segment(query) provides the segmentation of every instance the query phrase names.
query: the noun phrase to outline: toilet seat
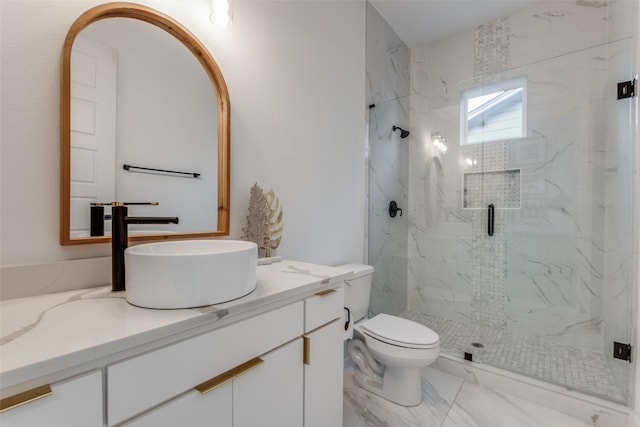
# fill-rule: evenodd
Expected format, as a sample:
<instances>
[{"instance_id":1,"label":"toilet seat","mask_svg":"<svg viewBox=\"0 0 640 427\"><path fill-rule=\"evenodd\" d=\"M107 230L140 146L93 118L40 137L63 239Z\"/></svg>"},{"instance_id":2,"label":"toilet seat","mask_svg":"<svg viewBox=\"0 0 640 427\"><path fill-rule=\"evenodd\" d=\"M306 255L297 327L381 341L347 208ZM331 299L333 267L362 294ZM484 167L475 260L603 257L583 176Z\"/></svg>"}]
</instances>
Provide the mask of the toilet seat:
<instances>
[{"instance_id":1,"label":"toilet seat","mask_svg":"<svg viewBox=\"0 0 640 427\"><path fill-rule=\"evenodd\" d=\"M439 346L439 337L437 333L425 326L409 320L385 314L379 314L376 316L363 322L361 326L362 332L373 338L388 344L400 347L419 349L431 349Z\"/></svg>"}]
</instances>

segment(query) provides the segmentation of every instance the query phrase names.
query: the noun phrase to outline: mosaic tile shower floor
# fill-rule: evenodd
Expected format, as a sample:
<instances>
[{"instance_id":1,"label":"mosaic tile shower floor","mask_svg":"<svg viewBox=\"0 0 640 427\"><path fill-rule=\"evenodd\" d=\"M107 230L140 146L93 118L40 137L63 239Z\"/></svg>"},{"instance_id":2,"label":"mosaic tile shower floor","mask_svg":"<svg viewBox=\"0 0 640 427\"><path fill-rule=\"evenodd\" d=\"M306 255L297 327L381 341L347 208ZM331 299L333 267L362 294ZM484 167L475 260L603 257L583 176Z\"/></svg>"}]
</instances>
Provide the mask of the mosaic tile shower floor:
<instances>
[{"instance_id":1,"label":"mosaic tile shower floor","mask_svg":"<svg viewBox=\"0 0 640 427\"><path fill-rule=\"evenodd\" d=\"M571 346L548 342L539 337L519 335L512 333L496 331L485 328L483 332L480 325L439 318L412 311L406 311L399 316L421 323L434 330L440 337L441 352L462 357L472 342L481 342L484 346L483 350L474 352L474 360L493 366L601 397L623 403L627 400L628 378L626 362L614 360L612 356Z\"/></svg>"}]
</instances>

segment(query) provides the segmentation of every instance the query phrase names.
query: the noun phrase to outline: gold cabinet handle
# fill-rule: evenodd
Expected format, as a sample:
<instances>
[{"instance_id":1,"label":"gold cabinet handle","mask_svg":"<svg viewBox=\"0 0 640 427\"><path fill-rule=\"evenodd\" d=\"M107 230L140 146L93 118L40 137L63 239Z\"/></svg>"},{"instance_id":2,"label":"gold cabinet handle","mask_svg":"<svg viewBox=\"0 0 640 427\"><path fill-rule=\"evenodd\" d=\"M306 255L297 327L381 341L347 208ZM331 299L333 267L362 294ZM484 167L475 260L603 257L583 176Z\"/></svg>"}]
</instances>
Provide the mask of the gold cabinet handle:
<instances>
[{"instance_id":1,"label":"gold cabinet handle","mask_svg":"<svg viewBox=\"0 0 640 427\"><path fill-rule=\"evenodd\" d=\"M235 375L233 376L237 377L246 373L264 363L264 360L258 357L253 359L252 359L238 366L231 371L233 371Z\"/></svg>"},{"instance_id":2,"label":"gold cabinet handle","mask_svg":"<svg viewBox=\"0 0 640 427\"><path fill-rule=\"evenodd\" d=\"M320 296L321 297L329 295L336 292L336 289L325 289L325 290L315 293L316 296Z\"/></svg>"},{"instance_id":3,"label":"gold cabinet handle","mask_svg":"<svg viewBox=\"0 0 640 427\"><path fill-rule=\"evenodd\" d=\"M47 396L52 394L51 386L47 384L0 400L0 413L11 409L28 403Z\"/></svg>"},{"instance_id":4,"label":"gold cabinet handle","mask_svg":"<svg viewBox=\"0 0 640 427\"><path fill-rule=\"evenodd\" d=\"M199 391L203 395L228 382L239 376L244 374L264 363L264 360L260 358L254 358L206 381L194 387L195 390Z\"/></svg>"},{"instance_id":5,"label":"gold cabinet handle","mask_svg":"<svg viewBox=\"0 0 640 427\"><path fill-rule=\"evenodd\" d=\"M302 336L303 342L303 363L306 365L310 365L310 342L311 340L309 336L305 335Z\"/></svg>"},{"instance_id":6,"label":"gold cabinet handle","mask_svg":"<svg viewBox=\"0 0 640 427\"><path fill-rule=\"evenodd\" d=\"M202 383L193 388L198 391L203 395L228 382L234 379L234 375L231 369Z\"/></svg>"}]
</instances>

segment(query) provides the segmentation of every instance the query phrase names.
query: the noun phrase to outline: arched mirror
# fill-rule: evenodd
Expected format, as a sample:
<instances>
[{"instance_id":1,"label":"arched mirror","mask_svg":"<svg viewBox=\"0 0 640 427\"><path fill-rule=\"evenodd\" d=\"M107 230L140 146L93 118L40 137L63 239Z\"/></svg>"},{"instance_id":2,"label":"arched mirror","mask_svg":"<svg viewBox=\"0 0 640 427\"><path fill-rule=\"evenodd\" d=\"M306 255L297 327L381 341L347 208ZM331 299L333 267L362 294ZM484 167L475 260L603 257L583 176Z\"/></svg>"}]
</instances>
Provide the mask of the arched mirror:
<instances>
[{"instance_id":1,"label":"arched mirror","mask_svg":"<svg viewBox=\"0 0 640 427\"><path fill-rule=\"evenodd\" d=\"M61 86L61 245L110 242L110 201L128 202L131 216L178 216L179 225L130 225L129 240L149 240L220 236L229 234L230 128L230 108L227 87L217 64L204 46L180 23L154 9L131 3L109 3L92 8L80 16L69 29L63 48Z\"/></svg>"}]
</instances>

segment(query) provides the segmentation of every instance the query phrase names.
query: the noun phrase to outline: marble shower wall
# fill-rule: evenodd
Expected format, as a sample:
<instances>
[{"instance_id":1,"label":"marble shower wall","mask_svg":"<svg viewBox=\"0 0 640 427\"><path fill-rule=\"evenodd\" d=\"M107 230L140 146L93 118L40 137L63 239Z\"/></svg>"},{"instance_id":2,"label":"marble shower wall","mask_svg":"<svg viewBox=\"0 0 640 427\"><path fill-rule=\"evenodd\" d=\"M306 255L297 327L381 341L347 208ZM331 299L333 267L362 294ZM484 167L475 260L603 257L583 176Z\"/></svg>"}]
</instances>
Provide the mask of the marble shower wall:
<instances>
[{"instance_id":1,"label":"marble shower wall","mask_svg":"<svg viewBox=\"0 0 640 427\"><path fill-rule=\"evenodd\" d=\"M371 5L367 3L366 40L366 75L368 104L376 106L368 109L368 157L369 182L368 197L369 206L368 231L368 263L374 266L373 285L369 310L374 314L384 311L395 315L407 309L407 272L408 268L407 245L408 215L390 217L388 211L389 202L395 200L405 213L408 203L408 160L410 137L401 140L399 132L391 131L394 125L409 129L409 78L410 50Z\"/></svg>"},{"instance_id":2,"label":"marble shower wall","mask_svg":"<svg viewBox=\"0 0 640 427\"><path fill-rule=\"evenodd\" d=\"M412 135L409 156L409 240L408 309L453 320L479 322L487 327L532 335L609 353L612 339L629 339L628 319L632 292L631 187L634 169L628 149L631 136L628 124L617 122L625 107L611 98L615 81L631 71L622 57L631 50L630 40L613 42L613 38L633 35L630 24L612 31L607 22L625 20L614 14L624 13L626 3L582 0L578 1L550 1L465 32L411 50L411 76L410 119ZM460 146L459 92L480 84L526 75L528 103L527 137L519 140ZM520 170L519 209L496 209L496 231L493 238L486 238L486 211L462 208L464 173L513 169ZM430 135L437 130L447 138L449 149L444 155L432 145Z\"/></svg>"}]
</instances>

